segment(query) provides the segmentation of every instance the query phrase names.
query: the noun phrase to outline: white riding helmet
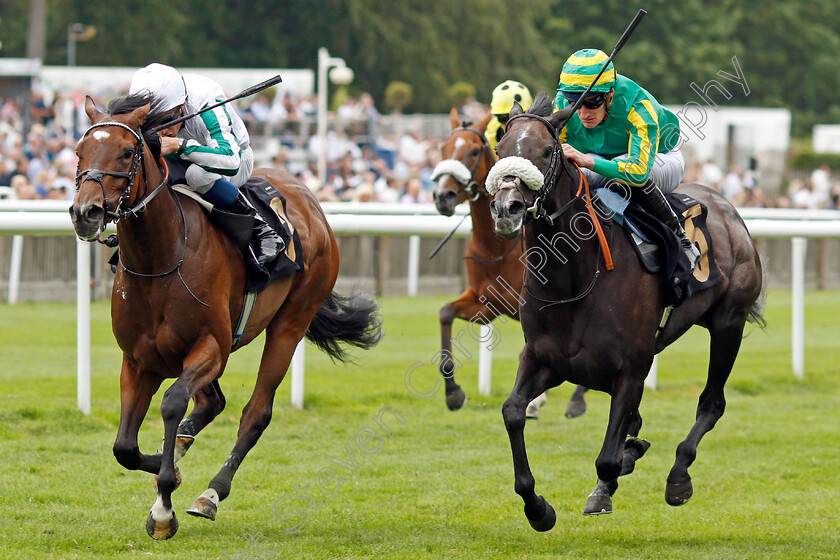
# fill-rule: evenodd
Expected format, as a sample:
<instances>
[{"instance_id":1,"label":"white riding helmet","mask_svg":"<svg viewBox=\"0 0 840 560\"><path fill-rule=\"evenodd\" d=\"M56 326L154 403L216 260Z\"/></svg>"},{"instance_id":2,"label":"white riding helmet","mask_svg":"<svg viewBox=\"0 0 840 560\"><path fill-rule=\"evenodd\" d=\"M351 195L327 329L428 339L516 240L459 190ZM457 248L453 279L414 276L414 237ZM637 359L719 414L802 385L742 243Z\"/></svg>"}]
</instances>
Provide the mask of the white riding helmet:
<instances>
[{"instance_id":1,"label":"white riding helmet","mask_svg":"<svg viewBox=\"0 0 840 560\"><path fill-rule=\"evenodd\" d=\"M130 85L129 94L148 92L161 100L166 111L184 105L186 98L186 87L180 73L172 67L158 63L153 63L136 71Z\"/></svg>"}]
</instances>

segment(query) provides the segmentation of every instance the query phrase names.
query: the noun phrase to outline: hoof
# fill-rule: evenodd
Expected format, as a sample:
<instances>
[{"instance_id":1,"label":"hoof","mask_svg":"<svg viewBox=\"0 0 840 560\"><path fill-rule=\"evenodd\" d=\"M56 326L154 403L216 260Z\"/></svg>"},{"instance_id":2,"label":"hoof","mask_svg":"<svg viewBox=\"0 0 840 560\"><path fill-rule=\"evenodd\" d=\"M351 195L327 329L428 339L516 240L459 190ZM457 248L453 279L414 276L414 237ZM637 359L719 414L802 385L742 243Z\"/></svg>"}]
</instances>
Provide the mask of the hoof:
<instances>
[{"instance_id":1,"label":"hoof","mask_svg":"<svg viewBox=\"0 0 840 560\"><path fill-rule=\"evenodd\" d=\"M538 419L540 412L540 408L532 403L526 407L526 419Z\"/></svg>"},{"instance_id":2,"label":"hoof","mask_svg":"<svg viewBox=\"0 0 840 560\"><path fill-rule=\"evenodd\" d=\"M586 411L586 403L583 398L577 399L573 398L573 399L569 401L565 414L566 418L575 418L583 415Z\"/></svg>"},{"instance_id":3,"label":"hoof","mask_svg":"<svg viewBox=\"0 0 840 560\"><path fill-rule=\"evenodd\" d=\"M466 400L466 396L460 386L456 386L454 390L446 393L446 403L449 410L457 410L461 408Z\"/></svg>"},{"instance_id":4,"label":"hoof","mask_svg":"<svg viewBox=\"0 0 840 560\"><path fill-rule=\"evenodd\" d=\"M173 492L179 488L182 482L182 477L179 469L176 463L175 468L176 483L172 491ZM155 474L154 479L154 488L156 493L159 493L158 486L158 480L159 476Z\"/></svg>"},{"instance_id":5,"label":"hoof","mask_svg":"<svg viewBox=\"0 0 840 560\"><path fill-rule=\"evenodd\" d=\"M198 517L202 517L214 521L217 511L217 505L213 501L201 495L187 511L188 514Z\"/></svg>"},{"instance_id":6,"label":"hoof","mask_svg":"<svg viewBox=\"0 0 840 560\"><path fill-rule=\"evenodd\" d=\"M609 492L599 483L587 499L583 512L584 515L594 515L609 514L613 512L611 498Z\"/></svg>"},{"instance_id":7,"label":"hoof","mask_svg":"<svg viewBox=\"0 0 840 560\"><path fill-rule=\"evenodd\" d=\"M693 486L690 479L687 482L676 484L666 483L666 487L665 498L667 503L672 506L679 506L684 504L689 501L693 494Z\"/></svg>"},{"instance_id":8,"label":"hoof","mask_svg":"<svg viewBox=\"0 0 840 560\"><path fill-rule=\"evenodd\" d=\"M158 522L153 519L151 512L149 515L146 522L146 531L150 537L156 540L163 540L171 538L178 531L179 525L176 517L173 511L171 518L167 521Z\"/></svg>"},{"instance_id":9,"label":"hoof","mask_svg":"<svg viewBox=\"0 0 840 560\"><path fill-rule=\"evenodd\" d=\"M554 509L542 496L538 496L538 507L542 504L542 511L537 513L536 515L530 515L527 506L525 509L526 516L532 528L537 531L542 532L548 531L552 529L556 522L556 514Z\"/></svg>"}]
</instances>

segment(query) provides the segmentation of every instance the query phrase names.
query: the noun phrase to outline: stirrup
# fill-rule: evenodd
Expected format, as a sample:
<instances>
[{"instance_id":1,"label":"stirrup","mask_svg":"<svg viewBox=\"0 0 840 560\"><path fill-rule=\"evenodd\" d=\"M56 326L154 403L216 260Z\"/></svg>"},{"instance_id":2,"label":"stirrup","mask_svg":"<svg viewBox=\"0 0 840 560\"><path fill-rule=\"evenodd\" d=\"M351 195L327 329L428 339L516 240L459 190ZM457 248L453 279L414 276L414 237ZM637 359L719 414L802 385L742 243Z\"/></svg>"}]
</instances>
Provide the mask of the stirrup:
<instances>
[{"instance_id":1,"label":"stirrup","mask_svg":"<svg viewBox=\"0 0 840 560\"><path fill-rule=\"evenodd\" d=\"M694 243L691 243L684 234L680 241L681 241L682 247L689 261L690 265L690 269L693 271L697 264L700 260L702 255L699 250Z\"/></svg>"}]
</instances>

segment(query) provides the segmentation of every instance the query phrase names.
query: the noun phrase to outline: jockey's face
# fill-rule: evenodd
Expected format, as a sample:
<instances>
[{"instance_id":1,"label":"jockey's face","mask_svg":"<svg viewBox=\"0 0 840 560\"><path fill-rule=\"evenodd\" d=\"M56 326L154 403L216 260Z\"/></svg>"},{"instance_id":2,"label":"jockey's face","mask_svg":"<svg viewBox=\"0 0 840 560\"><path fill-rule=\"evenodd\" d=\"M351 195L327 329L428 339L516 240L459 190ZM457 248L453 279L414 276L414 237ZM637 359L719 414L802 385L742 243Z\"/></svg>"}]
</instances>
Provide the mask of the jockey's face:
<instances>
[{"instance_id":1,"label":"jockey's face","mask_svg":"<svg viewBox=\"0 0 840 560\"><path fill-rule=\"evenodd\" d=\"M586 128L593 128L599 125L606 118L609 107L613 99L614 94L614 90L612 90L607 94L605 102L596 108L589 108L584 105L581 105L577 112L582 124Z\"/></svg>"},{"instance_id":2,"label":"jockey's face","mask_svg":"<svg viewBox=\"0 0 840 560\"><path fill-rule=\"evenodd\" d=\"M176 137L183 125L183 123L179 123L161 130L159 133L162 137ZM183 115L183 105L174 110L171 119L176 119Z\"/></svg>"}]
</instances>

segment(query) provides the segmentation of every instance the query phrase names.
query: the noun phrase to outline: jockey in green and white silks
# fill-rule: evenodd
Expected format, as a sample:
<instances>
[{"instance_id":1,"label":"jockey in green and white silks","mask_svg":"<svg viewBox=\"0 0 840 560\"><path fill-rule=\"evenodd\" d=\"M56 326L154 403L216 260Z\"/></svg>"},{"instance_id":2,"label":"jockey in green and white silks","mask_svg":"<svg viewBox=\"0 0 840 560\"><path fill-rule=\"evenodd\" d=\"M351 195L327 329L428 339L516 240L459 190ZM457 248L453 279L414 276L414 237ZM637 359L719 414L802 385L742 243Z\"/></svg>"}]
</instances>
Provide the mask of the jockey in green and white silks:
<instances>
[{"instance_id":1,"label":"jockey in green and white silks","mask_svg":"<svg viewBox=\"0 0 840 560\"><path fill-rule=\"evenodd\" d=\"M647 91L629 78L616 73L613 64L609 62L600 77L559 135L566 158L575 162L587 177L593 189L608 186L638 202L643 208L674 231L681 242L689 261L694 265L700 257L699 251L687 238L681 224L663 195L676 189L683 177L685 163L678 146L680 135L678 118L665 108ZM603 67L608 58L604 52L596 49L582 49L570 56L563 67L555 100L555 109L562 109L577 101Z\"/></svg>"},{"instance_id":2,"label":"jockey in green and white silks","mask_svg":"<svg viewBox=\"0 0 840 560\"><path fill-rule=\"evenodd\" d=\"M220 176L224 176L238 188L249 179L254 167L254 157L248 133L242 120L232 107L222 105L185 122L178 136L185 140L183 152L176 153L176 157L194 164L189 167L186 174L187 184L199 192L204 192ZM225 95L219 84L203 76L186 74L182 77L188 93L184 107L184 113L189 114L225 99Z\"/></svg>"},{"instance_id":3,"label":"jockey in green and white silks","mask_svg":"<svg viewBox=\"0 0 840 560\"><path fill-rule=\"evenodd\" d=\"M161 152L168 160L170 184L183 184L214 205L233 213L254 216L255 257L262 265L270 262L286 248L283 240L258 214L238 189L250 178L254 165L254 157L248 133L242 120L230 105L222 105L161 131ZM198 75L182 75L172 67L157 63L153 63L136 71L130 84L129 95L152 95L162 110L171 112L173 119L186 114L193 114L226 98L222 87L211 79Z\"/></svg>"}]
</instances>

